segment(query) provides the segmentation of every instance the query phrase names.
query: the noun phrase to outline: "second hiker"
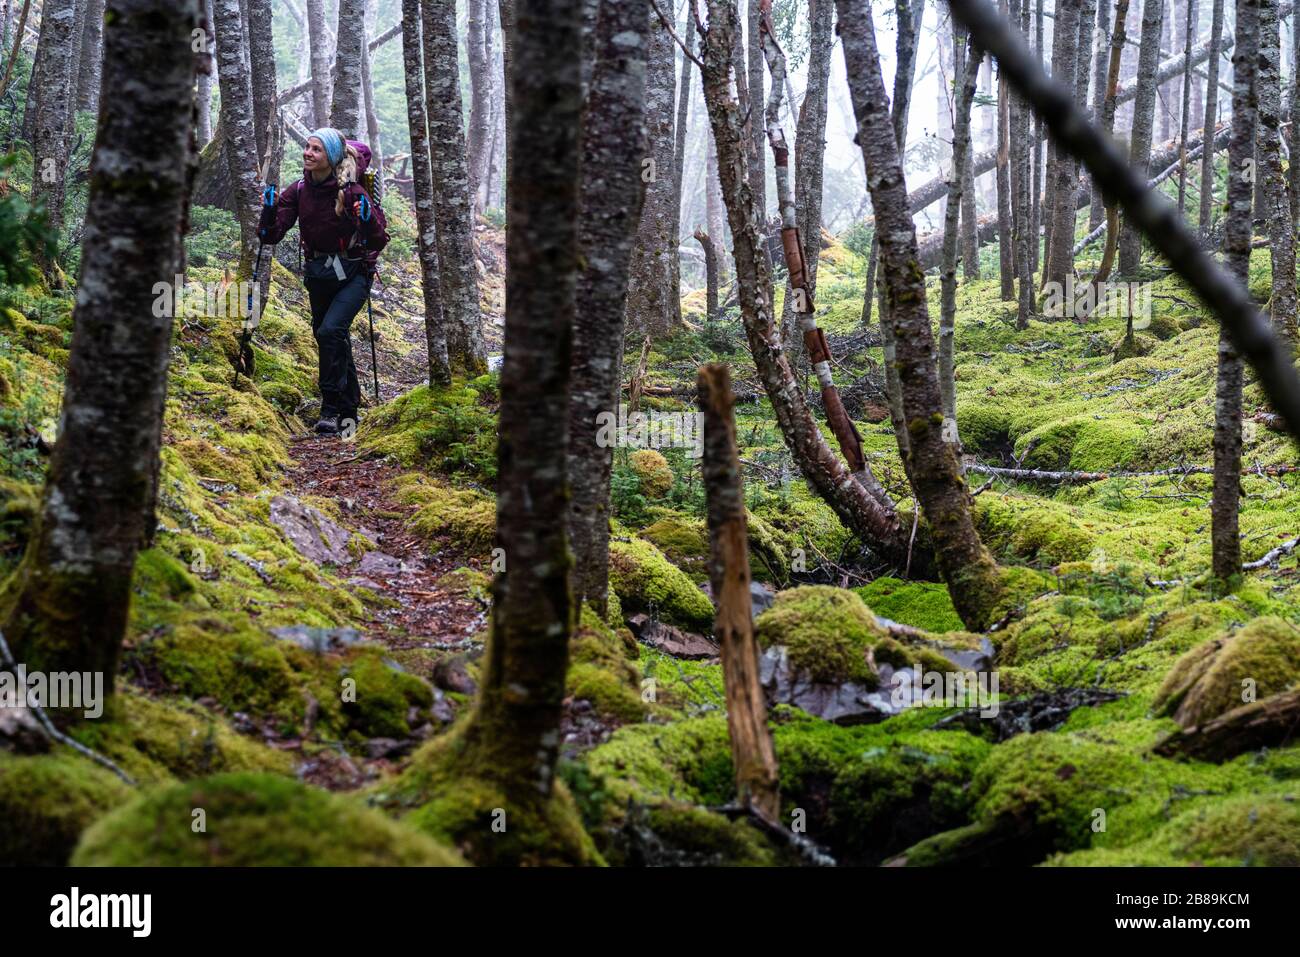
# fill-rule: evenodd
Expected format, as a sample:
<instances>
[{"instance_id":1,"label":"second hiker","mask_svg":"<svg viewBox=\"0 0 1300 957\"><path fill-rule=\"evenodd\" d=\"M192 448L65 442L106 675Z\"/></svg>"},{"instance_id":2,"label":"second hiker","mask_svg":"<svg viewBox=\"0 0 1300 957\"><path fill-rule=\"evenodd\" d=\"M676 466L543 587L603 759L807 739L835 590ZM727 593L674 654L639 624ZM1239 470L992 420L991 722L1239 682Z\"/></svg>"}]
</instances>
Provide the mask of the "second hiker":
<instances>
[{"instance_id":1,"label":"second hiker","mask_svg":"<svg viewBox=\"0 0 1300 957\"><path fill-rule=\"evenodd\" d=\"M298 221L304 261L304 281L309 295L314 333L318 345L321 410L315 431L334 435L356 424L360 389L352 353L350 333L352 321L364 305L376 272L378 258L388 241L385 217L360 180L372 159L369 147L346 139L336 130L322 127L311 134L303 151L304 177L277 194L271 186L265 191L258 236L263 243L274 246Z\"/></svg>"}]
</instances>

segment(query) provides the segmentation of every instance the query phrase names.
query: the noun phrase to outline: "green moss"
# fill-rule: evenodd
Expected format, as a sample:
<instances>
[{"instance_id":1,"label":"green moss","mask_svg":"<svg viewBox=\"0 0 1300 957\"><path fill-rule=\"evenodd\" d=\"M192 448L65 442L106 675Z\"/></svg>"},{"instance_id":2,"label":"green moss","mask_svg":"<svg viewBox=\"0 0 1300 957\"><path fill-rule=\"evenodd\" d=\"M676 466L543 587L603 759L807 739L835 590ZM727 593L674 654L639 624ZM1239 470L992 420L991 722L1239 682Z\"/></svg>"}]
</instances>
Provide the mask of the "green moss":
<instances>
[{"instance_id":1,"label":"green moss","mask_svg":"<svg viewBox=\"0 0 1300 957\"><path fill-rule=\"evenodd\" d=\"M637 533L643 538L654 544L670 562L682 569L696 582L706 581L708 577L707 565L709 553L709 545L704 521L684 519L674 514L659 519Z\"/></svg>"},{"instance_id":2,"label":"green moss","mask_svg":"<svg viewBox=\"0 0 1300 957\"><path fill-rule=\"evenodd\" d=\"M346 679L350 678L356 682L355 702L344 700L342 709L351 731L363 737L380 737L403 738L412 732L407 717L409 710L426 711L432 703L432 689L424 681L399 671L386 664L377 652L355 656L339 673Z\"/></svg>"},{"instance_id":3,"label":"green moss","mask_svg":"<svg viewBox=\"0 0 1300 957\"><path fill-rule=\"evenodd\" d=\"M224 774L165 787L141 796L106 817L85 833L72 861L79 866L454 866L462 863L458 854L428 837L344 798L281 777L252 774Z\"/></svg>"},{"instance_id":4,"label":"green moss","mask_svg":"<svg viewBox=\"0 0 1300 957\"><path fill-rule=\"evenodd\" d=\"M104 813L130 799L131 789L111 772L69 749L61 748L47 755L17 756L0 749L0 860L11 866L61 866L66 864L83 830Z\"/></svg>"},{"instance_id":5,"label":"green moss","mask_svg":"<svg viewBox=\"0 0 1300 957\"><path fill-rule=\"evenodd\" d=\"M661 453L653 449L641 449L632 453L630 457L631 468L640 481L642 493L653 499L663 498L672 487L674 480L673 472L667 461Z\"/></svg>"},{"instance_id":6,"label":"green moss","mask_svg":"<svg viewBox=\"0 0 1300 957\"><path fill-rule=\"evenodd\" d=\"M457 543L470 548L484 550L489 548L495 537L496 525L495 501L485 494L469 489L455 489L438 484L418 475L407 475L398 480L398 501L420 506L411 522L413 529L426 537L449 536Z\"/></svg>"},{"instance_id":7,"label":"green moss","mask_svg":"<svg viewBox=\"0 0 1300 957\"><path fill-rule=\"evenodd\" d=\"M714 614L711 602L687 575L673 564L651 543L638 537L627 541L610 541L610 585L625 610L649 612L653 617L696 631L710 632Z\"/></svg>"},{"instance_id":8,"label":"green moss","mask_svg":"<svg viewBox=\"0 0 1300 957\"><path fill-rule=\"evenodd\" d=\"M928 582L905 582L896 578L882 577L854 590L870 607L874 612L888 619L932 632L961 631L963 625L943 584Z\"/></svg>"},{"instance_id":9,"label":"green moss","mask_svg":"<svg viewBox=\"0 0 1300 957\"><path fill-rule=\"evenodd\" d=\"M358 434L358 442L363 449L394 457L404 465L429 469L466 472L478 481L490 481L496 474L496 421L490 410L483 405L486 389L459 379L444 387L420 386L373 411L362 424Z\"/></svg>"},{"instance_id":10,"label":"green moss","mask_svg":"<svg viewBox=\"0 0 1300 957\"><path fill-rule=\"evenodd\" d=\"M792 665L813 680L829 682L852 681L874 685L876 677L867 659L867 650L885 635L871 611L855 593L829 586L803 586L778 593L772 606L758 617L755 623L755 634L762 649L781 645L787 648Z\"/></svg>"},{"instance_id":11,"label":"green moss","mask_svg":"<svg viewBox=\"0 0 1300 957\"><path fill-rule=\"evenodd\" d=\"M1269 616L1255 619L1235 633L1194 647L1174 664L1157 694L1153 706L1159 714L1170 714L1184 728L1197 727L1241 705L1288 689L1300 681L1300 629L1283 619Z\"/></svg>"}]
</instances>

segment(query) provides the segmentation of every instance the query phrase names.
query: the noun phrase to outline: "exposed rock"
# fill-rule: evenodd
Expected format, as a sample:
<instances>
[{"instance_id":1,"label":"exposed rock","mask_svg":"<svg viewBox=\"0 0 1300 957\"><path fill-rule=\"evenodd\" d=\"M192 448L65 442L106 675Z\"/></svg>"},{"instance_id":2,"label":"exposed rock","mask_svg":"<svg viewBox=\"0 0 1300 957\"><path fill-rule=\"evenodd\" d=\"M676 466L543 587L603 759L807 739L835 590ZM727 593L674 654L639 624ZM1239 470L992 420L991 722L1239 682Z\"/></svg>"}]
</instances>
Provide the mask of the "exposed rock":
<instances>
[{"instance_id":1,"label":"exposed rock","mask_svg":"<svg viewBox=\"0 0 1300 957\"><path fill-rule=\"evenodd\" d=\"M1071 688L1048 692L1043 692L1026 698L999 704L996 716L981 714L980 708L971 708L943 718L935 724L934 728L958 728L998 743L1019 734L1055 730L1064 724L1072 712L1078 708L1095 706L1123 697L1121 693L1093 688Z\"/></svg>"},{"instance_id":2,"label":"exposed rock","mask_svg":"<svg viewBox=\"0 0 1300 957\"><path fill-rule=\"evenodd\" d=\"M329 563L343 566L352 560L345 546L350 536L348 532L339 526L316 508L304 504L292 496L279 495L272 499L270 505L270 519L303 556L320 564Z\"/></svg>"},{"instance_id":3,"label":"exposed rock","mask_svg":"<svg viewBox=\"0 0 1300 957\"><path fill-rule=\"evenodd\" d=\"M459 654L440 659L434 666L432 680L435 687L446 691L470 695L477 693L477 684L468 673L466 656Z\"/></svg>"},{"instance_id":4,"label":"exposed rock","mask_svg":"<svg viewBox=\"0 0 1300 957\"><path fill-rule=\"evenodd\" d=\"M682 659L697 660L717 657L720 653L718 645L702 635L684 631L674 626L653 619L643 613L630 616L626 622L637 639L666 654Z\"/></svg>"},{"instance_id":5,"label":"exposed rock","mask_svg":"<svg viewBox=\"0 0 1300 957\"><path fill-rule=\"evenodd\" d=\"M367 756L373 760L400 757L412 749L413 741L400 741L396 739L379 737L368 740L366 744Z\"/></svg>"},{"instance_id":6,"label":"exposed rock","mask_svg":"<svg viewBox=\"0 0 1300 957\"><path fill-rule=\"evenodd\" d=\"M399 576L408 570L406 565L403 561L385 553L377 551L369 551L362 557L357 568L357 574L364 576L368 575L384 578L390 578Z\"/></svg>"},{"instance_id":7,"label":"exposed rock","mask_svg":"<svg viewBox=\"0 0 1300 957\"><path fill-rule=\"evenodd\" d=\"M853 681L837 682L822 682L813 680L792 666L785 646L774 646L765 651L759 661L759 674L768 704L790 704L814 716L843 725L871 723L895 713L898 709L888 710L888 693L882 699L876 689Z\"/></svg>"},{"instance_id":8,"label":"exposed rock","mask_svg":"<svg viewBox=\"0 0 1300 957\"><path fill-rule=\"evenodd\" d=\"M360 641L362 637L357 630L349 627L325 628L301 625L278 627L270 630L275 637L291 642L307 650L320 654L340 651Z\"/></svg>"},{"instance_id":9,"label":"exposed rock","mask_svg":"<svg viewBox=\"0 0 1300 957\"><path fill-rule=\"evenodd\" d=\"M21 754L33 754L47 752L50 748L50 741L39 724L35 714L26 707L5 707L0 707L0 749L11 750Z\"/></svg>"}]
</instances>

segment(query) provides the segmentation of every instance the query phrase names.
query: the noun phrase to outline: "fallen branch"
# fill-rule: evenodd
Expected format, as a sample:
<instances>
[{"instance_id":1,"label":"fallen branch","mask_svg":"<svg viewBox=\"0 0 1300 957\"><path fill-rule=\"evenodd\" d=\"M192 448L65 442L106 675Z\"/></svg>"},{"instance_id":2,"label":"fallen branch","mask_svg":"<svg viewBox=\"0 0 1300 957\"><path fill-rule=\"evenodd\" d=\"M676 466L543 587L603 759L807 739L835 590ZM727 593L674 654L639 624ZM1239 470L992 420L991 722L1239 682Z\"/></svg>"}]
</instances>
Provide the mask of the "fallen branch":
<instances>
[{"instance_id":1,"label":"fallen branch","mask_svg":"<svg viewBox=\"0 0 1300 957\"><path fill-rule=\"evenodd\" d=\"M995 467L977 463L968 466L968 471L1016 481L1056 483L1088 483L1117 478L1137 478L1183 476L1196 474L1213 475L1213 468L1206 466L1183 466L1145 472L1120 470L1106 471L1056 471L1016 468ZM1242 475L1278 476L1300 472L1300 465L1285 465L1264 466L1258 465L1242 468Z\"/></svg>"}]
</instances>

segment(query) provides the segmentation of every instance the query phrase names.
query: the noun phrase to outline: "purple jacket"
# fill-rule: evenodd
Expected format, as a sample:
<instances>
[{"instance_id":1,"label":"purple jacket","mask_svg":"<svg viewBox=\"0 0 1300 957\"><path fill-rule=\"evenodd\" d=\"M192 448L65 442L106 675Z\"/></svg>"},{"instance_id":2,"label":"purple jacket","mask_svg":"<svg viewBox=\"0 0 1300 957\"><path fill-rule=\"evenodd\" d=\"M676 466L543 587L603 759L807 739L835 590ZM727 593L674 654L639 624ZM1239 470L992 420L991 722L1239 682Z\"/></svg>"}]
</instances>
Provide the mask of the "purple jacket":
<instances>
[{"instance_id":1,"label":"purple jacket","mask_svg":"<svg viewBox=\"0 0 1300 957\"><path fill-rule=\"evenodd\" d=\"M368 271L373 272L380 254L389 241L383 210L373 205L369 222L361 223L353 212L353 204L367 193L360 183L352 183L347 186L344 198L344 214L341 218L334 210L339 190L336 177L332 174L319 184L308 175L280 191L274 208L263 205L259 227L259 239L268 246L280 242L295 222L299 223L301 237L309 255L343 253L349 258L362 255L362 235L366 237L365 257ZM362 144L354 144L359 154L358 177L368 168L371 157L369 149Z\"/></svg>"}]
</instances>

